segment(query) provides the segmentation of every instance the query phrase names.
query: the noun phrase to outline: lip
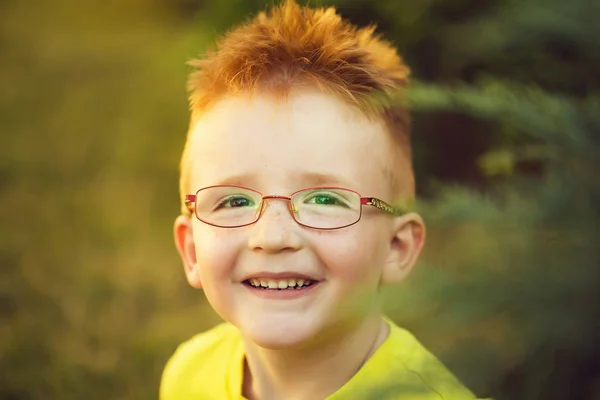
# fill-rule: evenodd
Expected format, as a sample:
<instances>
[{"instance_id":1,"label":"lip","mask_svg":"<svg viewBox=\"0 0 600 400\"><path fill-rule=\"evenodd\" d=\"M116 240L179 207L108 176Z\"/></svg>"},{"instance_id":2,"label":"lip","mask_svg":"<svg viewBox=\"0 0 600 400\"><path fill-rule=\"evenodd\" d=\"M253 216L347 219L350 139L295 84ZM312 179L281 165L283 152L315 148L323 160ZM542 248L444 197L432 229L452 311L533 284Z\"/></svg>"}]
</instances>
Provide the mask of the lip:
<instances>
[{"instance_id":1,"label":"lip","mask_svg":"<svg viewBox=\"0 0 600 400\"><path fill-rule=\"evenodd\" d=\"M259 272L252 274L248 275L241 280L241 282L251 279L261 279L259 278L268 279L278 280L285 279L303 279L318 282L321 280L312 276L304 274L291 271L285 271L281 272Z\"/></svg>"},{"instance_id":2,"label":"lip","mask_svg":"<svg viewBox=\"0 0 600 400\"><path fill-rule=\"evenodd\" d=\"M302 289L284 289L280 290L272 289L261 289L255 288L249 284L241 283L250 293L264 299L279 300L292 300L304 297L309 295L315 291L319 287L321 283L320 281L316 281L310 285Z\"/></svg>"}]
</instances>

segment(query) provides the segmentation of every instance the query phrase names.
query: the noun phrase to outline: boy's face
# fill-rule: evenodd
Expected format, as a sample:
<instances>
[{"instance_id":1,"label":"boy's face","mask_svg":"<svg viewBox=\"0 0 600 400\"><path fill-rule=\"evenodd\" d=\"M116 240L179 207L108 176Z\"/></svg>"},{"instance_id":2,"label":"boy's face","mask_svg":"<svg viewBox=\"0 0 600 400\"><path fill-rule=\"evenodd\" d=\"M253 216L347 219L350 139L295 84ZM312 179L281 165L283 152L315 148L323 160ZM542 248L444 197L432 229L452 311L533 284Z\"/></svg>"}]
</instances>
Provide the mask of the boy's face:
<instances>
[{"instance_id":1,"label":"boy's face","mask_svg":"<svg viewBox=\"0 0 600 400\"><path fill-rule=\"evenodd\" d=\"M417 214L395 217L369 206L363 206L363 216L357 224L337 230L323 231L300 226L292 219L286 200L269 199L263 214L255 224L237 228L221 228L208 225L192 217L179 216L175 225L176 243L183 258L190 285L204 288L207 299L220 316L239 328L246 338L266 348L288 348L335 336L340 329L346 329L378 310L378 287L382 281L399 281L406 275L414 263L423 243L424 227ZM252 98L231 97L221 100L202 117L192 130L190 151L190 194L210 185L231 184L250 187L266 195L289 195L297 190L314 186L337 186L352 189L363 195L389 200L392 196L388 177L383 173L389 162L389 145L383 124L369 120L353 108L331 96L314 91L292 93L286 101L275 101L270 97L258 95ZM301 275L317 282L306 293L292 298L269 297L248 286L244 281L250 277L259 279L269 273L284 273L289 279Z\"/></svg>"}]
</instances>

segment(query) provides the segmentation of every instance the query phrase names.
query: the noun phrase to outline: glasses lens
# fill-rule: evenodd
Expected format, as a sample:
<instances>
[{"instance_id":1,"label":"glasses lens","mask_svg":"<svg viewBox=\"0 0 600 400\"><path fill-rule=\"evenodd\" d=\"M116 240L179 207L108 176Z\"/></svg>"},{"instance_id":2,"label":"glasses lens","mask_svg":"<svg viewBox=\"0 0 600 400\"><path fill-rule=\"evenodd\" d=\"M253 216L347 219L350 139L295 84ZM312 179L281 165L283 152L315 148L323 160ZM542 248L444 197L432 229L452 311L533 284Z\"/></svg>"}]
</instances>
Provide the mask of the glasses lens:
<instances>
[{"instance_id":1,"label":"glasses lens","mask_svg":"<svg viewBox=\"0 0 600 400\"><path fill-rule=\"evenodd\" d=\"M213 225L223 227L232 227L250 224L256 221L259 213L262 199L260 193L248 189L228 186L217 186L203 189L196 194L196 215L200 220Z\"/></svg>"},{"instance_id":2,"label":"glasses lens","mask_svg":"<svg viewBox=\"0 0 600 400\"><path fill-rule=\"evenodd\" d=\"M334 188L319 188L317 189L309 189L296 193L292 198L294 213L298 222L304 225L316 228L325 229L332 229L339 228L354 224L360 219L361 211L361 207L360 196L356 193L349 190Z\"/></svg>"}]
</instances>

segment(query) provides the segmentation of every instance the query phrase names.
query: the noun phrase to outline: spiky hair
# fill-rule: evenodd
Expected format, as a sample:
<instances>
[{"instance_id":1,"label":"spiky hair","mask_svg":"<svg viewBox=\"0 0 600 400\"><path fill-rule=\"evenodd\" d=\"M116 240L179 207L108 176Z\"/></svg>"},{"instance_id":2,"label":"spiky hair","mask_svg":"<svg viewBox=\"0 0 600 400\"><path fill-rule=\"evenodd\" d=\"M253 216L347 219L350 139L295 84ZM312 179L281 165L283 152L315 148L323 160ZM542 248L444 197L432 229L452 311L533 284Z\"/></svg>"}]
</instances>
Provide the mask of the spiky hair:
<instances>
[{"instance_id":1,"label":"spiky hair","mask_svg":"<svg viewBox=\"0 0 600 400\"><path fill-rule=\"evenodd\" d=\"M190 62L194 70L190 75L188 85L191 116L190 133L196 120L213 104L225 95L260 92L284 97L295 88L312 85L327 93L331 93L356 106L368 115L375 114L383 118L395 140L402 149L404 161L408 160L409 178L397 190L412 192L414 186L410 164L409 125L406 110L396 105L378 102L378 106L372 101L375 94L387 95L406 86L409 70L390 43L375 35L375 26L369 26L361 29L341 18L333 7L313 9L299 6L294 0L287 0L267 12L261 12L255 18L225 34L217 43L215 51L208 51L204 57ZM182 198L188 193L188 138L181 163L181 177L180 186ZM398 166L404 170L408 165L404 162ZM183 205L182 211L189 213Z\"/></svg>"}]
</instances>

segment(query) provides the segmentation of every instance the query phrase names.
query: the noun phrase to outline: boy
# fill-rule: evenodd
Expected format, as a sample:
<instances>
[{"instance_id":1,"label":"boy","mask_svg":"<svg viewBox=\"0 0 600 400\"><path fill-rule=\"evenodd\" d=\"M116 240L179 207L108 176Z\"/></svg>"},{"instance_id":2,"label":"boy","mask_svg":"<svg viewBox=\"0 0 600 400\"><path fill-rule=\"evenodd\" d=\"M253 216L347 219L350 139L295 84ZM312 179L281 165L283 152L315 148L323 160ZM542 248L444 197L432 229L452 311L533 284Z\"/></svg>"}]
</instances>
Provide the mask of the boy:
<instances>
[{"instance_id":1,"label":"boy","mask_svg":"<svg viewBox=\"0 0 600 400\"><path fill-rule=\"evenodd\" d=\"M420 215L390 206L404 204L415 195L406 112L390 103L376 106L368 99L377 93L389 93L406 85L408 69L388 43L373 36L374 27L360 30L339 18L334 9L308 10L290 0L227 34L218 44L217 50L193 64L198 70L190 78L191 123L181 163L182 214L175 221L175 240L190 286L203 289L211 306L227 322L196 336L180 346L165 368L159 394L163 400L208 399L331 399L470 399L474 396L407 332L381 316L379 286L402 282L415 263L425 240L425 227Z\"/></svg>"}]
</instances>

